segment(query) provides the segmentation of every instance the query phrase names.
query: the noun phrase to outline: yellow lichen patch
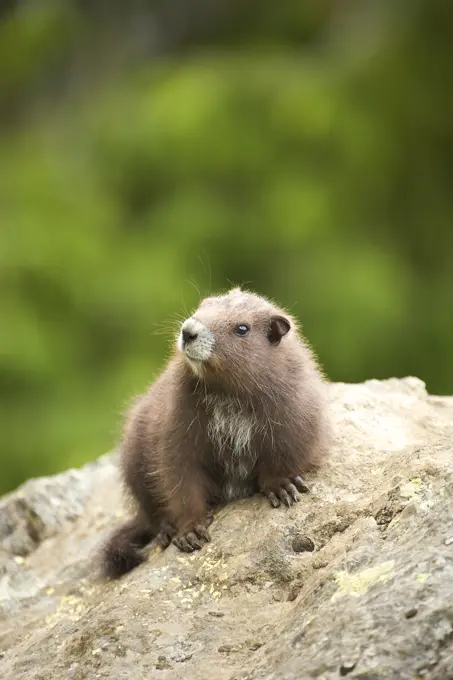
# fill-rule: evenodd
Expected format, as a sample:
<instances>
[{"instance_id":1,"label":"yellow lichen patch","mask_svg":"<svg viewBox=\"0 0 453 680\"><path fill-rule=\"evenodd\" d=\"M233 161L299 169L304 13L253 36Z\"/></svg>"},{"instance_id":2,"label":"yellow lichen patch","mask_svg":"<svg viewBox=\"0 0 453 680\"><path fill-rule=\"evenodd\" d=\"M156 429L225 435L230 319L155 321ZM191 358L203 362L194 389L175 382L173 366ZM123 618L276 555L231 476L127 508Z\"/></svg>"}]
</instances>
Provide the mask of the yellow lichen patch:
<instances>
[{"instance_id":1,"label":"yellow lichen patch","mask_svg":"<svg viewBox=\"0 0 453 680\"><path fill-rule=\"evenodd\" d=\"M431 574L429 573L419 573L418 575L417 573L416 580L419 582L423 582L430 578Z\"/></svg>"},{"instance_id":2,"label":"yellow lichen patch","mask_svg":"<svg viewBox=\"0 0 453 680\"><path fill-rule=\"evenodd\" d=\"M205 555L203 561L198 570L197 575L197 579L200 581L207 581L211 583L215 580L224 580L228 579L226 571L227 564L224 558L212 555Z\"/></svg>"},{"instance_id":3,"label":"yellow lichen patch","mask_svg":"<svg viewBox=\"0 0 453 680\"><path fill-rule=\"evenodd\" d=\"M46 618L46 622L53 623L65 617L73 621L77 621L86 609L86 606L82 599L71 595L61 597L59 604L55 612L47 617Z\"/></svg>"},{"instance_id":4,"label":"yellow lichen patch","mask_svg":"<svg viewBox=\"0 0 453 680\"><path fill-rule=\"evenodd\" d=\"M350 574L344 571L338 572L334 575L336 581L338 585L338 589L332 598L332 602L346 595L359 596L365 593L371 585L378 583L383 583L389 581L393 575L394 561L392 560L364 570L356 574Z\"/></svg>"}]
</instances>

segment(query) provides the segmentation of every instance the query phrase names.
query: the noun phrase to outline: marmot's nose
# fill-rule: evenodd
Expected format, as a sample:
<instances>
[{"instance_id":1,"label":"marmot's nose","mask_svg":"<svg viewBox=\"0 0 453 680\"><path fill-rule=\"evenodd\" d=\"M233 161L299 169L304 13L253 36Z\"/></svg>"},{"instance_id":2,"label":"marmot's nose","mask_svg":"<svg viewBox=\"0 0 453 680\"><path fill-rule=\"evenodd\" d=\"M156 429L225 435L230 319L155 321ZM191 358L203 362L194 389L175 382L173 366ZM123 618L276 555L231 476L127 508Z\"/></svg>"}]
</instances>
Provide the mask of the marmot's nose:
<instances>
[{"instance_id":1,"label":"marmot's nose","mask_svg":"<svg viewBox=\"0 0 453 680\"><path fill-rule=\"evenodd\" d=\"M191 331L187 329L183 329L182 332L182 338L185 346L186 345L187 345L194 341L198 337L198 333L194 332Z\"/></svg>"}]
</instances>

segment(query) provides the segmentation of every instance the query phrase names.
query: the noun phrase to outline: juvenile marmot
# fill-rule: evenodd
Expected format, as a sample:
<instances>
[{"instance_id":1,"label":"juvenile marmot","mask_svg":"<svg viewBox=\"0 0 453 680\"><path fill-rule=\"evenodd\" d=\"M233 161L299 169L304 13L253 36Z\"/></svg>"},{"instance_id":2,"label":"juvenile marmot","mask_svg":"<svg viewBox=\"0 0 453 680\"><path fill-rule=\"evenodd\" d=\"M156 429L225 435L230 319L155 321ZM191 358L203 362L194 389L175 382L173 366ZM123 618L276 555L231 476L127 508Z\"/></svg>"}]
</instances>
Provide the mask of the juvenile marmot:
<instances>
[{"instance_id":1,"label":"juvenile marmot","mask_svg":"<svg viewBox=\"0 0 453 680\"><path fill-rule=\"evenodd\" d=\"M154 538L165 549L172 541L180 550L188 552L199 549L210 539L208 531L214 507L261 491L275 508L282 502L288 506L300 499L298 492L310 491L302 476L308 470L318 467L327 450L328 428L325 401L325 383L313 355L297 329L294 319L263 297L236 288L224 295L204 299L195 313L182 324L174 354L164 370L144 395L137 399L130 411L124 428L121 454L123 479L137 506L136 516L114 532L103 550L104 575L115 579L130 570L146 559L140 550Z\"/></svg>"}]
</instances>

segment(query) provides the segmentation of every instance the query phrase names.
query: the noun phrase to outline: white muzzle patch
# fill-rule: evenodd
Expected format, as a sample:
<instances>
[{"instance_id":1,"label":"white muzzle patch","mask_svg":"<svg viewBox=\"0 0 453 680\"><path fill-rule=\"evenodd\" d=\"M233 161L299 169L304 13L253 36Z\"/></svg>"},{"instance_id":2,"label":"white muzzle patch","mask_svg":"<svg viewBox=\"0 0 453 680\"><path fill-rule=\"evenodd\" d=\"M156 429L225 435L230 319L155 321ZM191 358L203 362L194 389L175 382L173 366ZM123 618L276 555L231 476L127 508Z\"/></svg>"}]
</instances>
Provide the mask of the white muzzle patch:
<instances>
[{"instance_id":1,"label":"white muzzle patch","mask_svg":"<svg viewBox=\"0 0 453 680\"><path fill-rule=\"evenodd\" d=\"M214 348L215 342L213 333L202 323L193 317L189 317L182 325L178 340L178 348L190 361L197 362L203 362L208 360L211 356Z\"/></svg>"}]
</instances>

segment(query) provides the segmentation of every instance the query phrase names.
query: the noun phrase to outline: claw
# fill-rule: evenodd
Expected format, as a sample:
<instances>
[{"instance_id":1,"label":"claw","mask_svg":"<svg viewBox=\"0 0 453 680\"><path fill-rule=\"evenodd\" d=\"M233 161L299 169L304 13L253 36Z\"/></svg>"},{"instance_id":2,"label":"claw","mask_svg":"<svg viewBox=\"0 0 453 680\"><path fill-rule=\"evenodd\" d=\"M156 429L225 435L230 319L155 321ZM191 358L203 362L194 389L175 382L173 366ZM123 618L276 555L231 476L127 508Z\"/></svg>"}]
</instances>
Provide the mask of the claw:
<instances>
[{"instance_id":1,"label":"claw","mask_svg":"<svg viewBox=\"0 0 453 680\"><path fill-rule=\"evenodd\" d=\"M290 507L292 504L291 499L287 492L285 488L281 488L279 491L279 498L284 502L287 507Z\"/></svg>"},{"instance_id":2,"label":"claw","mask_svg":"<svg viewBox=\"0 0 453 680\"><path fill-rule=\"evenodd\" d=\"M178 537L173 539L173 543L183 552L192 552L193 548L192 547L184 536L180 537Z\"/></svg>"},{"instance_id":3,"label":"claw","mask_svg":"<svg viewBox=\"0 0 453 680\"><path fill-rule=\"evenodd\" d=\"M202 543L194 532L189 532L186 536L187 541L193 549L201 549L202 545Z\"/></svg>"},{"instance_id":4,"label":"claw","mask_svg":"<svg viewBox=\"0 0 453 680\"><path fill-rule=\"evenodd\" d=\"M267 495L271 505L275 508L278 508L280 505L280 501L277 497L273 492L269 492Z\"/></svg>"},{"instance_id":5,"label":"claw","mask_svg":"<svg viewBox=\"0 0 453 680\"><path fill-rule=\"evenodd\" d=\"M302 493L307 493L311 491L311 490L309 486L300 476L295 476L297 477L292 478L292 483L296 486L298 491Z\"/></svg>"},{"instance_id":6,"label":"claw","mask_svg":"<svg viewBox=\"0 0 453 680\"><path fill-rule=\"evenodd\" d=\"M213 522L213 516L209 515L205 518L203 518L202 522L192 527L182 535L175 536L172 540L173 544L180 550L184 552L191 552L202 549L205 542L210 542L211 539L207 527Z\"/></svg>"},{"instance_id":7,"label":"claw","mask_svg":"<svg viewBox=\"0 0 453 680\"><path fill-rule=\"evenodd\" d=\"M199 525L197 525L194 530L195 533L198 537L206 542L210 542L211 538L210 535L205 526Z\"/></svg>"},{"instance_id":8,"label":"claw","mask_svg":"<svg viewBox=\"0 0 453 680\"><path fill-rule=\"evenodd\" d=\"M300 497L296 488L294 484L291 483L287 485L286 484L285 488L292 500L296 503L300 501Z\"/></svg>"},{"instance_id":9,"label":"claw","mask_svg":"<svg viewBox=\"0 0 453 680\"><path fill-rule=\"evenodd\" d=\"M278 508L282 503L288 507L291 507L294 503L298 503L301 499L299 493L306 493L310 491L310 488L306 482L299 476L277 479L269 484L264 486L263 492L267 497L270 503L274 508ZM275 490L269 492L269 486Z\"/></svg>"}]
</instances>

